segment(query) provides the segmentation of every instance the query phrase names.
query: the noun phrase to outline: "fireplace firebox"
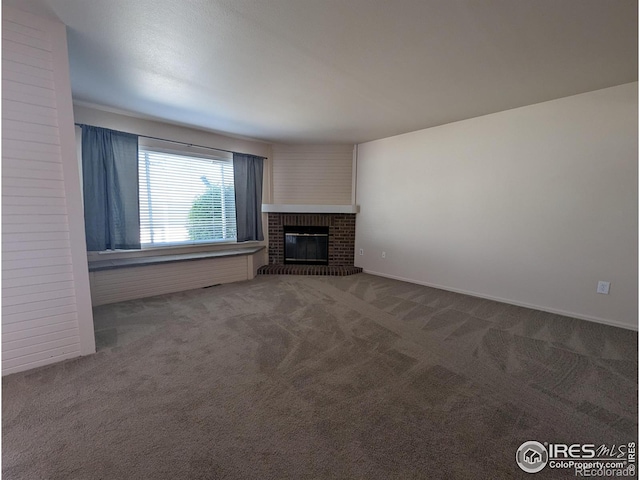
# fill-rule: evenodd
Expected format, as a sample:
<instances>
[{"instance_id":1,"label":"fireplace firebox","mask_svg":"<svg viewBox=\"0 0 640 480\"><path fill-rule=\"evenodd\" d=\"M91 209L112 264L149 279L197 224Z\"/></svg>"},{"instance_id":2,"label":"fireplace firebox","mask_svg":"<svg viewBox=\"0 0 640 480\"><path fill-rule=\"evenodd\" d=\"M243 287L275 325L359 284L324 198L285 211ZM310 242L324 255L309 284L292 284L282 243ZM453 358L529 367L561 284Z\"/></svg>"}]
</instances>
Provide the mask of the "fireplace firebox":
<instances>
[{"instance_id":1,"label":"fireplace firebox","mask_svg":"<svg viewBox=\"0 0 640 480\"><path fill-rule=\"evenodd\" d=\"M284 226L284 264L291 264L322 265L329 265L329 228L320 226Z\"/></svg>"}]
</instances>

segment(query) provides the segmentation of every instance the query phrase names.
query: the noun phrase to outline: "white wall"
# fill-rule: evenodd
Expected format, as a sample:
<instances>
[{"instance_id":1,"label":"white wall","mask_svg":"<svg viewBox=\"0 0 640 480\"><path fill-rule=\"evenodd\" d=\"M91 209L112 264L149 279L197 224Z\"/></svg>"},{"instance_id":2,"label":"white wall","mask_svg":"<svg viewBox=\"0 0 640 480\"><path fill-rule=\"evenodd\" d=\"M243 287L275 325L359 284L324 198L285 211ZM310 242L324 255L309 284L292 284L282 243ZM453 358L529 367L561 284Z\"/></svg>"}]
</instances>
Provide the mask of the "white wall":
<instances>
[{"instance_id":1,"label":"white wall","mask_svg":"<svg viewBox=\"0 0 640 480\"><path fill-rule=\"evenodd\" d=\"M90 298L79 175L75 146L65 25L3 6L2 52L3 60L2 148L3 216L2 271L2 374L8 374L95 352L93 322Z\"/></svg>"},{"instance_id":2,"label":"white wall","mask_svg":"<svg viewBox=\"0 0 640 480\"><path fill-rule=\"evenodd\" d=\"M357 201L362 208L357 220L356 249L364 248L364 256L356 255L356 264L369 272L583 318L637 329L638 163L638 103L636 82L362 144L358 148ZM595 293L599 279L611 282L610 296Z\"/></svg>"},{"instance_id":3,"label":"white wall","mask_svg":"<svg viewBox=\"0 0 640 480\"><path fill-rule=\"evenodd\" d=\"M275 144L273 148L273 194L271 203L278 204L309 205L347 205L352 204L352 179L353 145L285 145Z\"/></svg>"}]
</instances>

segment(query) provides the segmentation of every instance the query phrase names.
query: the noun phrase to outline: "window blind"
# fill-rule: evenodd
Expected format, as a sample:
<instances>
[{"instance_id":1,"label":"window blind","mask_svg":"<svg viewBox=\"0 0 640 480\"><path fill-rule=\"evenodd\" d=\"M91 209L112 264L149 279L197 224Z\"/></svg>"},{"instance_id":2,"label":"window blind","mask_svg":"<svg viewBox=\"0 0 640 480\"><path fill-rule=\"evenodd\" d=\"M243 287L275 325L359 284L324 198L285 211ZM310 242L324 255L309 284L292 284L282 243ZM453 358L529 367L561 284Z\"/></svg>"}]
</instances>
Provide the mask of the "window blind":
<instances>
[{"instance_id":1,"label":"window blind","mask_svg":"<svg viewBox=\"0 0 640 480\"><path fill-rule=\"evenodd\" d=\"M141 242L143 246L197 243L236 240L236 221L233 164L231 160L191 156L152 150L141 147L139 151L139 170L140 226Z\"/></svg>"}]
</instances>

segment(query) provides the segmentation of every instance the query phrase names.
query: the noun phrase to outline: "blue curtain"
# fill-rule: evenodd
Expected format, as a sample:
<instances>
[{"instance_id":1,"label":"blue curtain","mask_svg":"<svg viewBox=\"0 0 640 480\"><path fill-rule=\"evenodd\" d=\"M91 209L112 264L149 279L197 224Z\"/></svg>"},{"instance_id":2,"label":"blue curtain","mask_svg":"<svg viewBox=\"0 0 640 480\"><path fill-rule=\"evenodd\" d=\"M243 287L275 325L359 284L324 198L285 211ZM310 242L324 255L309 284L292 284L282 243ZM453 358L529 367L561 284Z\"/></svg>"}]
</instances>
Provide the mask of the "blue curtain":
<instances>
[{"instance_id":1,"label":"blue curtain","mask_svg":"<svg viewBox=\"0 0 640 480\"><path fill-rule=\"evenodd\" d=\"M262 210L263 158L252 155L233 153L236 216L237 236L237 242L254 241L260 241L264 240L262 225Z\"/></svg>"},{"instance_id":2,"label":"blue curtain","mask_svg":"<svg viewBox=\"0 0 640 480\"><path fill-rule=\"evenodd\" d=\"M100 251L110 249L140 249L140 239L138 180L138 136L131 134L97 127L82 125L82 160L85 228L88 251Z\"/></svg>"}]
</instances>

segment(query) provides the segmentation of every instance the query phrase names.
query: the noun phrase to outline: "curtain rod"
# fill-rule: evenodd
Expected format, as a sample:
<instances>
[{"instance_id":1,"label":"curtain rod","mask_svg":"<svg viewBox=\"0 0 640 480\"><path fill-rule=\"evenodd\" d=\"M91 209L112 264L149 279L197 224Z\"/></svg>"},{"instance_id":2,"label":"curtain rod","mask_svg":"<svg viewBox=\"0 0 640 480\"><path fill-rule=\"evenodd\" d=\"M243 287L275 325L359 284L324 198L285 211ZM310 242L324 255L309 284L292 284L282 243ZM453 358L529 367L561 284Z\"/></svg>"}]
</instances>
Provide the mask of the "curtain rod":
<instances>
[{"instance_id":1,"label":"curtain rod","mask_svg":"<svg viewBox=\"0 0 640 480\"><path fill-rule=\"evenodd\" d=\"M263 159L267 159L267 157L239 152L223 149L213 147L198 145L194 144L180 141L169 140L157 137L145 135L134 134L136 136L155 140L184 145L191 147L213 150L225 152L235 154L245 155L249 155ZM85 126L92 126L87 124L75 123L75 125L80 127ZM130 133L128 132L120 132L123 133ZM105 128L103 127L96 127L99 128Z\"/></svg>"}]
</instances>

